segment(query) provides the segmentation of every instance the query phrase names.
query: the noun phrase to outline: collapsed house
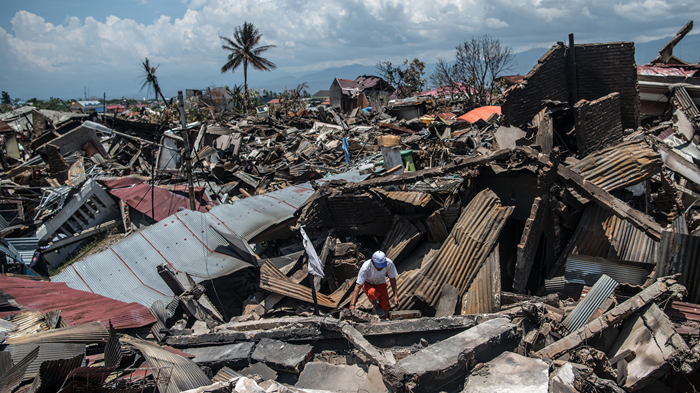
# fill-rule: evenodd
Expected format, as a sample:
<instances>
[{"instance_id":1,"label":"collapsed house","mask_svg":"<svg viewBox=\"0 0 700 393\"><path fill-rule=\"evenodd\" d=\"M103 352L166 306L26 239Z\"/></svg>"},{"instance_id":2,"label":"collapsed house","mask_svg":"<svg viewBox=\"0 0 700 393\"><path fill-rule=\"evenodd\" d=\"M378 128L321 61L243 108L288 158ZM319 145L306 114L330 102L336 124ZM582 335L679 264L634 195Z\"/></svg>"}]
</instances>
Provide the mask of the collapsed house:
<instances>
[{"instance_id":1,"label":"collapsed house","mask_svg":"<svg viewBox=\"0 0 700 393\"><path fill-rule=\"evenodd\" d=\"M403 101L383 111L345 113L328 107L244 117L193 99L186 117L170 106L156 122L148 112L141 120L106 116L104 125L89 121L35 132L31 125L8 132L29 138L20 157L10 161L2 182L5 201L17 201L14 216L2 211L6 275L0 277L1 385L4 391L316 392L321 391L473 392L484 391L562 392L694 391L700 363L696 236L700 231L700 173L696 161L694 102L675 89L668 102L680 116L645 118L632 43L570 44L558 43L545 54L531 72L506 90L500 113L492 107L467 117L458 105L435 99ZM397 264L398 302L383 321L373 314L370 300L362 293L353 311L348 306L360 266L378 249ZM25 263L41 241L55 274L49 279L37 277ZM99 246L76 260L68 259L106 233L111 234ZM323 274L313 274L308 247L315 249Z\"/></svg>"}]
</instances>

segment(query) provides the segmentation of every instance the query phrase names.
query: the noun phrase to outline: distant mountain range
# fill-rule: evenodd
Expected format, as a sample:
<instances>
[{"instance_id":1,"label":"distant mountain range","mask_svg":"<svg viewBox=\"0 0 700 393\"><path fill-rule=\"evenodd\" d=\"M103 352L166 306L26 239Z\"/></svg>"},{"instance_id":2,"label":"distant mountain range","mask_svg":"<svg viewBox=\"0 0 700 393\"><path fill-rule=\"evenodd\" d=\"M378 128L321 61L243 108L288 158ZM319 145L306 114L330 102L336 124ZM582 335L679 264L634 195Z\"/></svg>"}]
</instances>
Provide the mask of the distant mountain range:
<instances>
[{"instance_id":1,"label":"distant mountain range","mask_svg":"<svg viewBox=\"0 0 700 393\"><path fill-rule=\"evenodd\" d=\"M377 75L376 67L356 64L340 67L328 68L317 72L300 75L293 74L269 79L262 79L270 74L259 74L248 83L254 88L280 92L287 88L293 88L305 81L309 87L308 91L312 94L319 90L328 90L335 77L352 80L361 75ZM674 49L674 54L683 60L694 63L700 61L700 34L687 35ZM515 54L516 67L508 74L517 74L526 75L536 64L539 58L546 52L548 48L536 48ZM658 55L659 50L671 37L661 39L635 45L635 55L637 64L646 64ZM425 77L433 73L436 65L432 63L426 64Z\"/></svg>"}]
</instances>

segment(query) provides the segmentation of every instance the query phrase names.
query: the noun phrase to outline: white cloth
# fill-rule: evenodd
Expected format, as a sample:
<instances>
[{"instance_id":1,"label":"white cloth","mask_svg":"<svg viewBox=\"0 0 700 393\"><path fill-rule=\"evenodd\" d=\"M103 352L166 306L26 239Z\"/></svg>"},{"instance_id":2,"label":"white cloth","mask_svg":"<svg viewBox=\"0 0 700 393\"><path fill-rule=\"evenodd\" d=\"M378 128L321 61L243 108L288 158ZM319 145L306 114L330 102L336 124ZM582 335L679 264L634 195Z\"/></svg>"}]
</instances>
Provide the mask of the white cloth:
<instances>
[{"instance_id":1,"label":"white cloth","mask_svg":"<svg viewBox=\"0 0 700 393\"><path fill-rule=\"evenodd\" d=\"M366 261L362 266L358 274L358 277L356 283L362 285L366 282L376 285L386 283L386 277L390 278L394 278L398 276L396 268L392 260L386 257L387 266L381 270L377 270L371 259Z\"/></svg>"},{"instance_id":2,"label":"white cloth","mask_svg":"<svg viewBox=\"0 0 700 393\"><path fill-rule=\"evenodd\" d=\"M310 240L304 230L300 226L300 232L303 238L303 245L308 256L308 273L320 277L324 278L323 268L320 260Z\"/></svg>"}]
</instances>

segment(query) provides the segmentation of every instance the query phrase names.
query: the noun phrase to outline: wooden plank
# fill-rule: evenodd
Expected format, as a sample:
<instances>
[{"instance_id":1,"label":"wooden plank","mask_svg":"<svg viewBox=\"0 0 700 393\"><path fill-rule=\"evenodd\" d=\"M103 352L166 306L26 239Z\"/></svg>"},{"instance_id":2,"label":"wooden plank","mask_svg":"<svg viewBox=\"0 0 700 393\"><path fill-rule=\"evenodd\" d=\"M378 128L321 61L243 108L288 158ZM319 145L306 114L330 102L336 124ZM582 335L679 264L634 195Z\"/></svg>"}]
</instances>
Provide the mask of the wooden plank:
<instances>
[{"instance_id":1,"label":"wooden plank","mask_svg":"<svg viewBox=\"0 0 700 393\"><path fill-rule=\"evenodd\" d=\"M526 221L522 236L520 242L517 247L517 258L513 286L514 293L524 293L526 288L527 284L544 226L548 211L548 202L549 198L545 195L544 197L536 197L533 203L530 216Z\"/></svg>"}]
</instances>

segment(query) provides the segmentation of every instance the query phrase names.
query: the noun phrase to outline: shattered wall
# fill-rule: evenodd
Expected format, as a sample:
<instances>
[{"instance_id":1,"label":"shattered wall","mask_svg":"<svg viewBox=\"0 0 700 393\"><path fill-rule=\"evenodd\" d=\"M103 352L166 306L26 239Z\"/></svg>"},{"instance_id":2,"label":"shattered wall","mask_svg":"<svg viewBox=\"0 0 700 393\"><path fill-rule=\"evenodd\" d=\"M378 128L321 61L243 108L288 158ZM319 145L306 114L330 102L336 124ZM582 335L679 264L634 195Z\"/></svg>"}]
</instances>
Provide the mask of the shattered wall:
<instances>
[{"instance_id":1,"label":"shattered wall","mask_svg":"<svg viewBox=\"0 0 700 393\"><path fill-rule=\"evenodd\" d=\"M637 79L637 68L635 60L635 48L633 42L618 42L614 43L575 45L575 54L577 66L578 99L595 100L613 92L620 92L620 108L623 128L638 128L640 117L640 108L639 89Z\"/></svg>"},{"instance_id":2,"label":"shattered wall","mask_svg":"<svg viewBox=\"0 0 700 393\"><path fill-rule=\"evenodd\" d=\"M636 66L634 55L635 51L633 42L618 42L614 43L575 45L575 52L577 72L578 99L595 100L614 92L620 92L620 109L623 128L637 128L640 117L640 105ZM542 100L553 100L567 102L571 101L571 90L569 65L567 59L567 46L561 44L552 47L538 62L521 84L513 86L504 93L505 100L502 111L507 125L523 127L543 108Z\"/></svg>"},{"instance_id":3,"label":"shattered wall","mask_svg":"<svg viewBox=\"0 0 700 393\"><path fill-rule=\"evenodd\" d=\"M564 101L569 101L569 89L566 70L565 46L561 45L554 46L538 60L538 64L529 72L522 83L511 87L504 93L505 101L501 110L507 125L513 125L521 127L531 121L534 116L543 108L541 101L545 99Z\"/></svg>"},{"instance_id":4,"label":"shattered wall","mask_svg":"<svg viewBox=\"0 0 700 393\"><path fill-rule=\"evenodd\" d=\"M620 93L612 93L593 101L581 100L574 105L574 113L577 143L580 155L584 156L621 141L624 135L621 119L620 97Z\"/></svg>"}]
</instances>

